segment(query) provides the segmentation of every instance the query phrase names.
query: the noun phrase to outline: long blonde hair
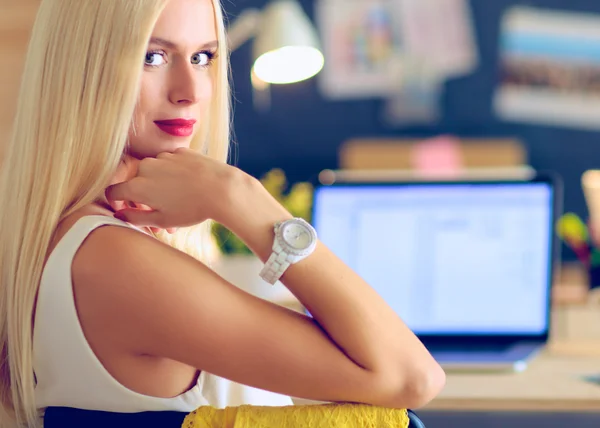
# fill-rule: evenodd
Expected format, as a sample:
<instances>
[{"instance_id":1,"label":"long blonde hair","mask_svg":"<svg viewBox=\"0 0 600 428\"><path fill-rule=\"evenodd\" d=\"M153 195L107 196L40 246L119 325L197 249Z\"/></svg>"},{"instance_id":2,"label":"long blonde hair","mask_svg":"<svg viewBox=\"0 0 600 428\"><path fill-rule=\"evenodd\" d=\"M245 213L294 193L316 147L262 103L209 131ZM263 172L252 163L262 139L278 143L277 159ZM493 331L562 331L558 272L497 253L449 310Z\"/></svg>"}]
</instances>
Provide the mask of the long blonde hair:
<instances>
[{"instance_id":1,"label":"long blonde hair","mask_svg":"<svg viewBox=\"0 0 600 428\"><path fill-rule=\"evenodd\" d=\"M32 360L32 332L36 295L51 239L58 224L63 218L97 199L108 185L123 155L138 96L144 56L155 24L168 0L42 0L29 45L13 132L5 153L0 179L0 361L0 398L2 402L0 420L1 426L40 425L34 397L35 378ZM214 73L214 97L211 103L209 117L191 147L224 162L228 154L230 103L228 77L228 59L222 11L218 0L213 0L219 45ZM208 242L209 226L203 225L180 231L172 236L160 235L161 240L198 258L202 257L201 242Z\"/></svg>"}]
</instances>

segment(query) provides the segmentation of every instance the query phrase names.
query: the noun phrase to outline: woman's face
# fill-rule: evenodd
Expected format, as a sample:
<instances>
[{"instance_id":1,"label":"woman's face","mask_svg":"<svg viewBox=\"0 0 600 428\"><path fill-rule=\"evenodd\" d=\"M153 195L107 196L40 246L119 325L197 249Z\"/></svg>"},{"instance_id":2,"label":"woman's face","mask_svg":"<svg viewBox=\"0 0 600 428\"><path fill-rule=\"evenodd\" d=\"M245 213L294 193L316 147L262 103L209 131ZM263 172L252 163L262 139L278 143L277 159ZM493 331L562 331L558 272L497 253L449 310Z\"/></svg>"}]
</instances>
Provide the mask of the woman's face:
<instances>
[{"instance_id":1,"label":"woman's face","mask_svg":"<svg viewBox=\"0 0 600 428\"><path fill-rule=\"evenodd\" d=\"M198 131L200 122L206 119L208 108L213 92L213 62L217 49L217 34L215 24L213 5L211 0L169 0L153 31L144 62L144 70L141 82L141 93L134 117L134 123L129 133L129 154L136 158L154 157L163 152L171 152L180 147L189 147L191 141Z\"/></svg>"}]
</instances>

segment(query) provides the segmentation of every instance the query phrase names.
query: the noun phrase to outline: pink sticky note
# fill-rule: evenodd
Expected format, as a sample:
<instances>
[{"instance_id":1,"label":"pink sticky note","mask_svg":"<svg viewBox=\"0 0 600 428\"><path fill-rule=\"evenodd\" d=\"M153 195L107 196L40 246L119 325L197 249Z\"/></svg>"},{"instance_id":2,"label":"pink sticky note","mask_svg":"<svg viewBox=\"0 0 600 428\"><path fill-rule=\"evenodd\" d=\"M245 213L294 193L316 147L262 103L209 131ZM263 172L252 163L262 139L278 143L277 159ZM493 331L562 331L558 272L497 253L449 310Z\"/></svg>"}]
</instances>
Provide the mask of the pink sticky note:
<instances>
[{"instance_id":1,"label":"pink sticky note","mask_svg":"<svg viewBox=\"0 0 600 428\"><path fill-rule=\"evenodd\" d=\"M422 141L415 146L412 152L412 164L414 169L419 173L436 175L459 175L463 168L463 165L460 142L457 138L450 136L442 136Z\"/></svg>"}]
</instances>

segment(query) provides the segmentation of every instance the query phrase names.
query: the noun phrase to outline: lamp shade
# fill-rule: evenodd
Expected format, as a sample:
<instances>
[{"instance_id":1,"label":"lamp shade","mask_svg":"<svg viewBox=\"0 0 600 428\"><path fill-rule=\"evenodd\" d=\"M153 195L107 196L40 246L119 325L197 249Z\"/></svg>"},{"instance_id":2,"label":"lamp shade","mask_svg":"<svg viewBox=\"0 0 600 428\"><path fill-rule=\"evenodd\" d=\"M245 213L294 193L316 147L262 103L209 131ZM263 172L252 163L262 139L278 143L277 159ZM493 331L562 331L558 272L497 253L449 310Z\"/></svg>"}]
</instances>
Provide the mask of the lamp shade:
<instances>
[{"instance_id":1,"label":"lamp shade","mask_svg":"<svg viewBox=\"0 0 600 428\"><path fill-rule=\"evenodd\" d=\"M277 84L293 83L313 77L323 68L324 58L321 52L316 30L298 2L294 0L272 0L262 12L261 23L254 42L253 51L254 60L253 73L260 79L268 83Z\"/></svg>"}]
</instances>

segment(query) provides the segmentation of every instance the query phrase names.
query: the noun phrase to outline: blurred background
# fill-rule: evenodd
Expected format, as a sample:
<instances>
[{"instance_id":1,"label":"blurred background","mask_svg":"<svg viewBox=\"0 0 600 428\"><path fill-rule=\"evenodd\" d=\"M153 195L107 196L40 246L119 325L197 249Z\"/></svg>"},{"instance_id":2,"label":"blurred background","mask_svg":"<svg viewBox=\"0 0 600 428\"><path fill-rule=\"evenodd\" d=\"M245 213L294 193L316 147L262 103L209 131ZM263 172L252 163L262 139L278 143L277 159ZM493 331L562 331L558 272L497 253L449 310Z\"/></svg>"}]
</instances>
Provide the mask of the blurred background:
<instances>
[{"instance_id":1,"label":"blurred background","mask_svg":"<svg viewBox=\"0 0 600 428\"><path fill-rule=\"evenodd\" d=\"M584 85L573 90L574 98L559 96L567 90L558 87L552 100L540 99L540 104L547 102L562 104L562 109L539 112L534 99L525 95L523 100L506 100L507 109L522 108L520 121L503 112L499 100L506 79L502 68L510 54L510 37L521 30L518 23L507 23L508 16L518 6L581 13L600 13L600 4L591 0L536 0L526 1L500 0L475 0L468 2L466 11L461 10L461 2L443 1L405 2L404 11L398 11L398 2L325 1L301 0L301 6L318 28L326 59L325 69L314 78L294 84L271 87L270 110L261 111L253 104L252 87L249 77L252 65L252 42L245 43L231 54L235 100L235 122L236 159L239 167L259 177L274 167L280 167L292 182L311 179L324 169L340 167L340 150L348 140L417 139L449 135L462 139L514 140L522 149L524 162L539 170L551 170L561 174L565 184L565 209L586 218L587 210L581 186L581 176L583 171L600 166L600 97L591 102L577 102L578 96L588 91ZM375 38L379 37L380 52L369 52L369 41L360 41L357 33L353 45L335 39L350 28L355 17L362 17ZM264 0L225 1L224 6L232 23L248 8L263 8L268 2ZM579 42L569 40L570 16L565 16L555 27L555 36L577 47ZM424 73L441 74L431 77L429 82L403 75L402 60ZM336 73L333 63L343 48L357 56L337 69L350 69L348 74ZM380 80L379 86L361 82L360 54L365 56L362 66L373 68L364 75ZM400 62L398 74L389 73L392 66L389 57L395 49L405 56ZM437 54L445 55L451 71L442 71L444 60L426 62ZM571 250L565 246L563 256L567 261L576 258ZM567 45L564 51L557 53L560 62L571 50ZM600 53L590 49L587 54L600 62ZM377 18L377 8L388 14L386 18ZM412 21L411 29L402 31L398 28ZM529 19L535 24L537 16L534 10ZM577 110L588 120L577 118Z\"/></svg>"},{"instance_id":2,"label":"blurred background","mask_svg":"<svg viewBox=\"0 0 600 428\"><path fill-rule=\"evenodd\" d=\"M362 94L341 90L333 94L322 87L336 78L326 73L304 82L271 88L271 110L264 112L257 111L252 104L252 89L249 78L253 44L247 43L232 54L235 102L235 132L238 166L255 175L263 174L274 166L281 167L292 181L310 179L322 169L340 167L340 149L348 140L385 138L402 139L428 138L443 135L451 135L460 138L517 140L523 149L526 163L536 169L557 171L565 182L565 210L587 217L587 210L580 182L583 171L600 166L600 103L588 106L596 116L596 126L587 126L575 120L561 125L551 113L545 120L525 120L518 122L505 119L495 106L495 100L502 87L503 36L508 36L502 20L513 7L521 5L574 12L600 13L600 3L590 0L533 0L529 1L497 0L475 0L468 2L469 28L463 30L473 34L472 41L456 42L455 49L473 50L474 64L456 77L450 76L433 83L431 106L431 114L407 111L406 117L402 117L403 106L398 106L396 117L386 118L386 109L393 109L394 98L381 97L381 93L394 94L394 84L402 86L402 76L387 88L372 88L373 97L367 88ZM422 25L414 37L421 38L423 47L433 55L438 48L434 39L429 47L426 39L441 37L449 31L445 26L463 25L459 18L445 22L443 8L428 9L430 25ZM263 0L241 0L223 3L232 21L248 7L263 7L267 2ZM312 19L318 19L319 3L329 3L309 0L301 0L303 8ZM339 15L350 14L342 8L357 8L358 1L334 2ZM574 254L566 247L562 253L565 259L574 259ZM331 17L321 15L322 19L335 21L335 11ZM410 95L405 95L405 103L410 104ZM532 117L536 117L535 106L528 106L533 110Z\"/></svg>"}]
</instances>

